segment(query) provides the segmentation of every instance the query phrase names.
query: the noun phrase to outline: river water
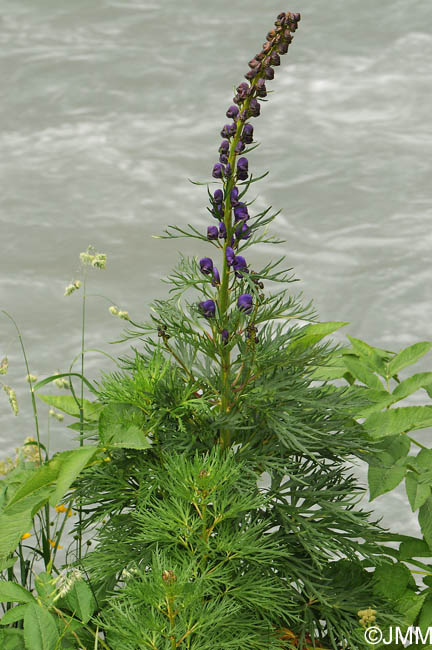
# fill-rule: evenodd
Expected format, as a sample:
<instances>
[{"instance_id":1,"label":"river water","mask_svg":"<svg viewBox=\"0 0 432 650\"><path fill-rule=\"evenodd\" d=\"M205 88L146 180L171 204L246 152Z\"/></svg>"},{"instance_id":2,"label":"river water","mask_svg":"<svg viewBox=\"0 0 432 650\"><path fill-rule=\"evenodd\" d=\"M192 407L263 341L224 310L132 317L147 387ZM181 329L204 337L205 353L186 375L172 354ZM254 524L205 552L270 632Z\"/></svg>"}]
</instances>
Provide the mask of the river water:
<instances>
[{"instance_id":1,"label":"river water","mask_svg":"<svg viewBox=\"0 0 432 650\"><path fill-rule=\"evenodd\" d=\"M65 285L77 278L79 253L92 244L108 257L107 270L90 272L87 318L87 344L119 355L127 348L106 344L120 337L123 323L108 313L109 304L117 304L138 320L146 316L151 300L168 295L162 282L179 253L205 255L205 247L181 240L166 242L151 238L171 223L207 228L206 189L192 186L187 179L209 180L233 87L238 84L280 10L301 11L299 31L271 86L274 91L255 124L255 133L262 146L249 157L253 173L272 171L257 187L259 206L272 205L283 210L272 231L287 241L276 250L266 245L255 250L256 263L284 253L307 299L313 299L322 320L350 321L344 332L393 351L416 341L432 339L430 272L432 197L432 3L428 0L334 0L325 4L317 0L300 0L288 7L274 1L220 2L123 0L0 0L0 71L4 95L0 107L1 243L0 305L14 316L22 331L33 373L41 377L67 368L80 347L80 294L64 298ZM16 418L10 415L5 393L0 404L0 455L8 454L33 430L30 401L17 339L5 317L0 321L0 356L9 356L10 372L4 379L16 389L22 413ZM368 505L395 529L406 532L417 527L402 490ZM67 428L50 421L50 449L61 449L71 445ZM93 378L112 365L97 353L88 354L87 371ZM431 354L416 366L419 371L430 369ZM41 415L45 442L47 424ZM428 441L428 430L417 437ZM421 395L409 403L421 403Z\"/></svg>"}]
</instances>

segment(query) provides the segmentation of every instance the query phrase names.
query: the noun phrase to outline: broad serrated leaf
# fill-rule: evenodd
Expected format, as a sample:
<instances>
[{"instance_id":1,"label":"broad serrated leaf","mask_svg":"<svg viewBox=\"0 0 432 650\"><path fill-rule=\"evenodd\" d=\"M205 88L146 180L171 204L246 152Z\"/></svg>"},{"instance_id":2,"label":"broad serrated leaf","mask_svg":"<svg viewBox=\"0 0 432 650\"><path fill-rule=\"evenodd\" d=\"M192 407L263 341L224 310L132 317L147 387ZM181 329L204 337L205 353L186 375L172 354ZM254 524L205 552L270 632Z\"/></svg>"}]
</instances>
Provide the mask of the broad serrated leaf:
<instances>
[{"instance_id":1,"label":"broad serrated leaf","mask_svg":"<svg viewBox=\"0 0 432 650\"><path fill-rule=\"evenodd\" d=\"M425 388L432 385L432 372L427 372L423 373L418 373L404 380L399 384L397 385L392 394L399 400L403 399L420 389Z\"/></svg>"},{"instance_id":2,"label":"broad serrated leaf","mask_svg":"<svg viewBox=\"0 0 432 650\"><path fill-rule=\"evenodd\" d=\"M432 346L432 342L419 342L408 347L399 352L390 362L388 367L389 375L393 376L399 373L402 369L415 363L429 351Z\"/></svg>"},{"instance_id":3,"label":"broad serrated leaf","mask_svg":"<svg viewBox=\"0 0 432 650\"><path fill-rule=\"evenodd\" d=\"M2 650L25 650L23 630L14 628L6 628L4 629L0 629L0 646Z\"/></svg>"},{"instance_id":4,"label":"broad serrated leaf","mask_svg":"<svg viewBox=\"0 0 432 650\"><path fill-rule=\"evenodd\" d=\"M347 368L356 379L367 386L377 391L383 391L383 385L375 374L359 359L351 355L344 355L343 360Z\"/></svg>"},{"instance_id":5,"label":"broad serrated leaf","mask_svg":"<svg viewBox=\"0 0 432 650\"><path fill-rule=\"evenodd\" d=\"M74 614L77 617L85 624L89 621L95 610L96 604L94 597L90 588L84 580L77 580L65 596L65 602Z\"/></svg>"},{"instance_id":6,"label":"broad serrated leaf","mask_svg":"<svg viewBox=\"0 0 432 650\"><path fill-rule=\"evenodd\" d=\"M115 403L111 403L106 406L101 414L99 421L99 434L102 444L109 447L139 449L143 450L148 448L152 445L146 437L150 431L146 431L146 421L143 412L138 408L129 404Z\"/></svg>"},{"instance_id":7,"label":"broad serrated leaf","mask_svg":"<svg viewBox=\"0 0 432 650\"><path fill-rule=\"evenodd\" d=\"M402 542L399 548L399 556L401 560L405 560L413 558L424 557L432 557L432 551L427 544L424 539L411 538L411 540L407 540Z\"/></svg>"},{"instance_id":8,"label":"broad serrated leaf","mask_svg":"<svg viewBox=\"0 0 432 650\"><path fill-rule=\"evenodd\" d=\"M47 608L36 603L32 603L27 606L24 618L24 637L27 650L57 650L59 639L59 635L55 621L52 615Z\"/></svg>"},{"instance_id":9,"label":"broad serrated leaf","mask_svg":"<svg viewBox=\"0 0 432 650\"><path fill-rule=\"evenodd\" d=\"M29 603L18 605L7 611L0 620L0 625L8 625L24 618L25 613Z\"/></svg>"},{"instance_id":10,"label":"broad serrated leaf","mask_svg":"<svg viewBox=\"0 0 432 650\"><path fill-rule=\"evenodd\" d=\"M64 412L71 416L79 418L80 416L80 411L79 404L81 404L81 400L76 400L72 395L45 395L37 393L37 396L45 402L59 410ZM97 402L92 402L84 398L82 403L83 407L83 418L90 421L97 420L103 407L104 406Z\"/></svg>"},{"instance_id":11,"label":"broad serrated leaf","mask_svg":"<svg viewBox=\"0 0 432 650\"><path fill-rule=\"evenodd\" d=\"M390 352L371 346L365 342L357 338L348 336L347 338L350 340L353 350L369 367L374 372L378 372L382 377L385 372L385 361L390 358L391 354Z\"/></svg>"},{"instance_id":12,"label":"broad serrated leaf","mask_svg":"<svg viewBox=\"0 0 432 650\"><path fill-rule=\"evenodd\" d=\"M406 590L412 579L409 569L403 563L381 564L375 569L374 576L374 585L373 589L376 594L395 601L398 600L405 594Z\"/></svg>"},{"instance_id":13,"label":"broad serrated leaf","mask_svg":"<svg viewBox=\"0 0 432 650\"><path fill-rule=\"evenodd\" d=\"M304 349L315 344L333 332L349 324L348 322L342 322L334 321L332 322L316 323L310 324L303 328L301 336L290 345L290 349Z\"/></svg>"},{"instance_id":14,"label":"broad serrated leaf","mask_svg":"<svg viewBox=\"0 0 432 650\"><path fill-rule=\"evenodd\" d=\"M99 448L91 445L72 450L63 452L59 455L61 464L58 477L56 483L54 492L50 498L50 504L54 506L62 499L74 481L99 450Z\"/></svg>"},{"instance_id":15,"label":"broad serrated leaf","mask_svg":"<svg viewBox=\"0 0 432 650\"><path fill-rule=\"evenodd\" d=\"M29 603L36 602L32 594L26 589L22 586L14 582L8 581L0 580L0 602L6 602Z\"/></svg>"},{"instance_id":16,"label":"broad serrated leaf","mask_svg":"<svg viewBox=\"0 0 432 650\"><path fill-rule=\"evenodd\" d=\"M417 623L421 630L424 635L432 625L432 594L428 594L425 600L421 609ZM425 650L425 648L422 649Z\"/></svg>"},{"instance_id":17,"label":"broad serrated leaf","mask_svg":"<svg viewBox=\"0 0 432 650\"><path fill-rule=\"evenodd\" d=\"M421 609L427 594L418 595L413 589L407 589L401 598L396 603L397 608L404 616L404 622L405 626L412 625L417 617Z\"/></svg>"},{"instance_id":18,"label":"broad serrated leaf","mask_svg":"<svg viewBox=\"0 0 432 650\"><path fill-rule=\"evenodd\" d=\"M370 501L383 494L392 490L399 485L405 475L405 467L401 466L395 466L391 467L371 465L368 470L368 481L370 493Z\"/></svg>"},{"instance_id":19,"label":"broad serrated leaf","mask_svg":"<svg viewBox=\"0 0 432 650\"><path fill-rule=\"evenodd\" d=\"M386 436L406 432L413 430L426 428L432 425L432 406L417 406L401 407L387 410L383 412L374 413L367 418L363 424L370 436L376 439Z\"/></svg>"},{"instance_id":20,"label":"broad serrated leaf","mask_svg":"<svg viewBox=\"0 0 432 650\"><path fill-rule=\"evenodd\" d=\"M432 550L432 496L430 496L420 508L418 518L421 530L425 540Z\"/></svg>"},{"instance_id":21,"label":"broad serrated leaf","mask_svg":"<svg viewBox=\"0 0 432 650\"><path fill-rule=\"evenodd\" d=\"M431 490L430 485L424 484L420 484L417 479L417 475L413 472L408 472L405 478L405 482L406 490L408 498L412 511L414 512L420 507L424 504L427 499L431 494Z\"/></svg>"}]
</instances>

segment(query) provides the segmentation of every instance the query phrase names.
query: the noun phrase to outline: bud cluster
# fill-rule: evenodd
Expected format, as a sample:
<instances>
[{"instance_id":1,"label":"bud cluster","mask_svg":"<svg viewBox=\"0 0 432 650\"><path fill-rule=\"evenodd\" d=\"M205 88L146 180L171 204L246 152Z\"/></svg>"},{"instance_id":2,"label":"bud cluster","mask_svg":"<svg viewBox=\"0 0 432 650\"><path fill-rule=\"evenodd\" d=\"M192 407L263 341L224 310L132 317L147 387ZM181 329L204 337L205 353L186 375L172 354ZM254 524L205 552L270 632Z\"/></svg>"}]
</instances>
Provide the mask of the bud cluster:
<instances>
[{"instance_id":1,"label":"bud cluster","mask_svg":"<svg viewBox=\"0 0 432 650\"><path fill-rule=\"evenodd\" d=\"M362 627L366 627L376 621L376 615L377 611L374 609L370 608L363 610L359 610L356 615L360 618L359 622Z\"/></svg>"}]
</instances>

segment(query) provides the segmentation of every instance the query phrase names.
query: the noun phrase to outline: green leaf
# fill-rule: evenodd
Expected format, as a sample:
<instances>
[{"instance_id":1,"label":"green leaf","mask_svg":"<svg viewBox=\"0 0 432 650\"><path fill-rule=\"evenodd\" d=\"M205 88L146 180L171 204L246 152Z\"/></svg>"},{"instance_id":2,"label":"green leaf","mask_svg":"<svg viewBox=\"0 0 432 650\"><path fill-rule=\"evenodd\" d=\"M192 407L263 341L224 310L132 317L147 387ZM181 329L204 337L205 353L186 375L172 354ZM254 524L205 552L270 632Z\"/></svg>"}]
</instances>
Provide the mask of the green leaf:
<instances>
[{"instance_id":1,"label":"green leaf","mask_svg":"<svg viewBox=\"0 0 432 650\"><path fill-rule=\"evenodd\" d=\"M54 579L48 572L42 572L36 576L35 581L35 586L41 601L48 608L52 606L57 592Z\"/></svg>"},{"instance_id":2,"label":"green leaf","mask_svg":"<svg viewBox=\"0 0 432 650\"><path fill-rule=\"evenodd\" d=\"M8 581L0 580L0 601L7 602L27 603L31 603L36 602L35 599L29 591L20 585L14 582Z\"/></svg>"},{"instance_id":3,"label":"green leaf","mask_svg":"<svg viewBox=\"0 0 432 650\"><path fill-rule=\"evenodd\" d=\"M57 479L59 473L58 456L44 465L36 469L30 470L28 473L28 478L18 489L9 501L5 510L22 501L28 496L37 492L41 488L53 485Z\"/></svg>"},{"instance_id":4,"label":"green leaf","mask_svg":"<svg viewBox=\"0 0 432 650\"><path fill-rule=\"evenodd\" d=\"M348 336L353 348L354 352L366 362L370 369L374 372L378 372L381 376L385 376L385 367L384 362L390 358L391 353L382 349L371 346L360 339Z\"/></svg>"},{"instance_id":5,"label":"green leaf","mask_svg":"<svg viewBox=\"0 0 432 650\"><path fill-rule=\"evenodd\" d=\"M413 558L426 557L432 557L432 551L429 547L427 543L422 539L412 538L411 540L403 541L399 548L399 556L401 560L405 560Z\"/></svg>"},{"instance_id":6,"label":"green leaf","mask_svg":"<svg viewBox=\"0 0 432 650\"><path fill-rule=\"evenodd\" d=\"M343 360L347 368L354 376L357 380L375 390L379 391L383 391L383 385L375 374L369 370L365 364L360 360L351 355L344 355Z\"/></svg>"},{"instance_id":7,"label":"green leaf","mask_svg":"<svg viewBox=\"0 0 432 650\"><path fill-rule=\"evenodd\" d=\"M0 629L0 647L4 650L25 650L23 632L21 629L11 628L4 629Z\"/></svg>"},{"instance_id":8,"label":"green leaf","mask_svg":"<svg viewBox=\"0 0 432 650\"><path fill-rule=\"evenodd\" d=\"M417 406L401 407L387 410L383 412L374 413L367 418L363 424L365 428L371 437L377 439L390 435L407 432L413 430L426 428L432 425L432 406Z\"/></svg>"},{"instance_id":9,"label":"green leaf","mask_svg":"<svg viewBox=\"0 0 432 650\"><path fill-rule=\"evenodd\" d=\"M394 376L406 367L415 363L430 350L432 346L432 342L419 342L404 349L395 356L390 362L388 367L389 375Z\"/></svg>"},{"instance_id":10,"label":"green leaf","mask_svg":"<svg viewBox=\"0 0 432 650\"><path fill-rule=\"evenodd\" d=\"M374 576L374 585L373 589L376 594L391 600L398 600L404 595L407 588L412 579L409 569L403 563L394 563L390 564L381 564L375 569Z\"/></svg>"},{"instance_id":11,"label":"green leaf","mask_svg":"<svg viewBox=\"0 0 432 650\"><path fill-rule=\"evenodd\" d=\"M343 327L349 324L348 322L333 321L333 322L316 323L305 326L302 330L302 336L297 339L290 345L290 349L298 349L296 348L304 349L313 345L320 341L326 336Z\"/></svg>"},{"instance_id":12,"label":"green leaf","mask_svg":"<svg viewBox=\"0 0 432 650\"><path fill-rule=\"evenodd\" d=\"M99 450L98 447L88 445L74 450L69 450L59 454L60 462L60 468L55 490L50 499L50 503L53 507L61 500L74 481L81 472L92 459Z\"/></svg>"},{"instance_id":13,"label":"green leaf","mask_svg":"<svg viewBox=\"0 0 432 650\"><path fill-rule=\"evenodd\" d=\"M106 406L101 414L99 421L99 434L102 444L110 447L138 449L148 449L151 445L147 438L149 431L145 432L145 417L142 411L138 408L129 404L115 403L111 403Z\"/></svg>"},{"instance_id":14,"label":"green leaf","mask_svg":"<svg viewBox=\"0 0 432 650\"><path fill-rule=\"evenodd\" d=\"M95 387L83 376L79 373L70 372L72 373L61 373L54 375L49 376L33 385L34 392L40 388L63 377L67 377L68 378L74 376L78 377L81 380L87 385L89 389L93 392L95 391Z\"/></svg>"},{"instance_id":15,"label":"green leaf","mask_svg":"<svg viewBox=\"0 0 432 650\"><path fill-rule=\"evenodd\" d=\"M400 400L405 398L415 392L421 388L432 385L432 372L425 372L423 373L417 373L406 379L396 386L392 394Z\"/></svg>"},{"instance_id":16,"label":"green leaf","mask_svg":"<svg viewBox=\"0 0 432 650\"><path fill-rule=\"evenodd\" d=\"M396 603L397 608L404 616L404 622L406 626L412 625L417 617L421 609L427 594L420 595L416 593L411 589L407 589L401 598Z\"/></svg>"},{"instance_id":17,"label":"green leaf","mask_svg":"<svg viewBox=\"0 0 432 650\"><path fill-rule=\"evenodd\" d=\"M90 588L84 580L77 580L65 596L65 602L74 614L77 617L85 624L89 621L95 610L96 604L94 597Z\"/></svg>"},{"instance_id":18,"label":"green leaf","mask_svg":"<svg viewBox=\"0 0 432 650\"><path fill-rule=\"evenodd\" d=\"M410 456L409 461L409 466L419 473L423 473L425 471L429 471L432 467L432 449L422 448L419 453L415 456Z\"/></svg>"},{"instance_id":19,"label":"green leaf","mask_svg":"<svg viewBox=\"0 0 432 650\"><path fill-rule=\"evenodd\" d=\"M31 603L27 608L24 618L24 637L27 650L56 650L59 639L59 635L55 621L48 609L35 603Z\"/></svg>"},{"instance_id":20,"label":"green leaf","mask_svg":"<svg viewBox=\"0 0 432 650\"><path fill-rule=\"evenodd\" d=\"M17 606L7 611L0 620L0 625L8 625L24 618L25 612L28 605L27 603L25 604L17 605Z\"/></svg>"},{"instance_id":21,"label":"green leaf","mask_svg":"<svg viewBox=\"0 0 432 650\"><path fill-rule=\"evenodd\" d=\"M413 512L423 505L427 499L431 494L431 489L430 485L424 484L419 484L417 476L414 472L408 472L405 479L406 490L410 505Z\"/></svg>"},{"instance_id":22,"label":"green leaf","mask_svg":"<svg viewBox=\"0 0 432 650\"><path fill-rule=\"evenodd\" d=\"M0 572L12 567L16 562L18 560L18 556L13 556L12 558L4 559L0 560Z\"/></svg>"},{"instance_id":23,"label":"green leaf","mask_svg":"<svg viewBox=\"0 0 432 650\"><path fill-rule=\"evenodd\" d=\"M426 541L430 548L432 549L432 496L430 496L420 508L418 518L421 530Z\"/></svg>"},{"instance_id":24,"label":"green leaf","mask_svg":"<svg viewBox=\"0 0 432 650\"><path fill-rule=\"evenodd\" d=\"M368 470L368 481L370 493L370 501L383 494L392 490L399 485L399 484L403 479L405 475L405 467L398 467L370 466Z\"/></svg>"},{"instance_id":25,"label":"green leaf","mask_svg":"<svg viewBox=\"0 0 432 650\"><path fill-rule=\"evenodd\" d=\"M428 628L432 627L432 595L429 593L424 602L421 610L417 624L420 627L423 634L427 632Z\"/></svg>"},{"instance_id":26,"label":"green leaf","mask_svg":"<svg viewBox=\"0 0 432 650\"><path fill-rule=\"evenodd\" d=\"M80 400L76 400L72 395L45 395L37 393L38 397L50 405L74 417L80 418L80 411L79 406ZM103 408L103 405L97 402L90 402L89 400L83 399L83 416L85 420L97 420Z\"/></svg>"}]
</instances>

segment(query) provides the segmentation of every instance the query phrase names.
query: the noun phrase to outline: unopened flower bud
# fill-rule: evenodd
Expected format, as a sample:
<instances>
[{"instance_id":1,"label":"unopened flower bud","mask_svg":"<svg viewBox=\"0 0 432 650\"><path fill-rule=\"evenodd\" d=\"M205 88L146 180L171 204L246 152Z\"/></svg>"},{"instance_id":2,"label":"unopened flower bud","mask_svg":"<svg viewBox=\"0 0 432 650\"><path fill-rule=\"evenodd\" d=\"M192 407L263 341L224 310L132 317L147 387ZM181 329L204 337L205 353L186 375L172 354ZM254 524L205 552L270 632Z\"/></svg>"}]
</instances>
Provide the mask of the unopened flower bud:
<instances>
[{"instance_id":1,"label":"unopened flower bud","mask_svg":"<svg viewBox=\"0 0 432 650\"><path fill-rule=\"evenodd\" d=\"M234 105L231 105L228 109L226 113L226 116L230 119L235 119L237 116L239 112L239 110L238 106Z\"/></svg>"},{"instance_id":2,"label":"unopened flower bud","mask_svg":"<svg viewBox=\"0 0 432 650\"><path fill-rule=\"evenodd\" d=\"M205 300L207 301L200 302L199 305L200 310L204 317L208 318L212 318L215 316L216 306L214 301L212 300Z\"/></svg>"},{"instance_id":3,"label":"unopened flower bud","mask_svg":"<svg viewBox=\"0 0 432 650\"><path fill-rule=\"evenodd\" d=\"M0 375L7 374L8 370L8 358L6 357L4 358L3 358L0 364Z\"/></svg>"},{"instance_id":4,"label":"unopened flower bud","mask_svg":"<svg viewBox=\"0 0 432 650\"><path fill-rule=\"evenodd\" d=\"M264 76L265 74L266 79L271 80L274 78L274 72L273 68L269 66L270 67L266 67L264 71Z\"/></svg>"},{"instance_id":5,"label":"unopened flower bud","mask_svg":"<svg viewBox=\"0 0 432 650\"><path fill-rule=\"evenodd\" d=\"M37 376L36 376L32 374L28 374L26 377L26 381L29 383L35 383L37 380Z\"/></svg>"},{"instance_id":6,"label":"unopened flower bud","mask_svg":"<svg viewBox=\"0 0 432 650\"><path fill-rule=\"evenodd\" d=\"M118 316L119 312L118 308L115 306L113 305L109 307L109 311L112 315L117 316Z\"/></svg>"},{"instance_id":7,"label":"unopened flower bud","mask_svg":"<svg viewBox=\"0 0 432 650\"><path fill-rule=\"evenodd\" d=\"M119 318L126 320L130 320L128 311L119 311L118 314Z\"/></svg>"},{"instance_id":8,"label":"unopened flower bud","mask_svg":"<svg viewBox=\"0 0 432 650\"><path fill-rule=\"evenodd\" d=\"M219 230L217 226L208 226L207 231L207 236L208 240L217 240L219 235Z\"/></svg>"}]
</instances>

